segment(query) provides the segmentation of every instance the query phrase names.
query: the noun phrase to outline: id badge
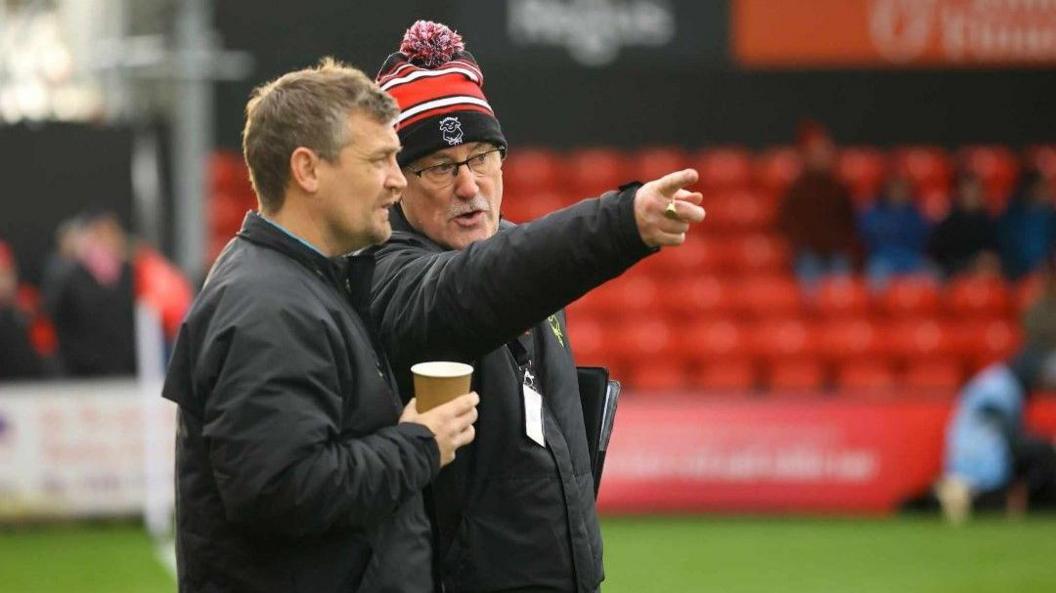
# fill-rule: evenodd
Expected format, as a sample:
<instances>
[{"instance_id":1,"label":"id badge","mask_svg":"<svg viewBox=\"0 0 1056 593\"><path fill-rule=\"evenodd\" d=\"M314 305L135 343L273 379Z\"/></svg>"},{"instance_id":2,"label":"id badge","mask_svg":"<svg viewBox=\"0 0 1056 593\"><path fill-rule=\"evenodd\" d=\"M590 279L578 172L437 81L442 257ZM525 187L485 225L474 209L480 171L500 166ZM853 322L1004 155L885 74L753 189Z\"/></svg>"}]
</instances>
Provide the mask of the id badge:
<instances>
[{"instance_id":1,"label":"id badge","mask_svg":"<svg viewBox=\"0 0 1056 593\"><path fill-rule=\"evenodd\" d=\"M542 396L533 386L534 382L531 378L531 374L526 374L524 383L522 387L525 415L525 433L530 439L542 447L546 446L544 437L543 424Z\"/></svg>"}]
</instances>

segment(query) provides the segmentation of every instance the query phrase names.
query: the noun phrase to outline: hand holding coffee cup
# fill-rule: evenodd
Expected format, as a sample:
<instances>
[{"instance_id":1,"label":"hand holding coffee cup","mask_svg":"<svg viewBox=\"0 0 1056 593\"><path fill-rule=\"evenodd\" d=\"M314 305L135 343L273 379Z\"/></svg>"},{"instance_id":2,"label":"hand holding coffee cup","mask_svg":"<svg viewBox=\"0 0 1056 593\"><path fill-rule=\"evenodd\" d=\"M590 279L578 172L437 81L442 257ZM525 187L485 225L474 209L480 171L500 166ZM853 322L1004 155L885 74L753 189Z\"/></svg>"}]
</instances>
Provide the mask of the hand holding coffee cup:
<instances>
[{"instance_id":1,"label":"hand holding coffee cup","mask_svg":"<svg viewBox=\"0 0 1056 593\"><path fill-rule=\"evenodd\" d=\"M476 406L479 402L479 396L474 392L468 392L473 367L459 363L444 363L424 363L411 368L414 375L416 396L406 407L399 421L419 423L427 427L434 434L440 454L440 463L442 467L454 460L456 450L474 441L475 431L473 424L477 418Z\"/></svg>"}]
</instances>

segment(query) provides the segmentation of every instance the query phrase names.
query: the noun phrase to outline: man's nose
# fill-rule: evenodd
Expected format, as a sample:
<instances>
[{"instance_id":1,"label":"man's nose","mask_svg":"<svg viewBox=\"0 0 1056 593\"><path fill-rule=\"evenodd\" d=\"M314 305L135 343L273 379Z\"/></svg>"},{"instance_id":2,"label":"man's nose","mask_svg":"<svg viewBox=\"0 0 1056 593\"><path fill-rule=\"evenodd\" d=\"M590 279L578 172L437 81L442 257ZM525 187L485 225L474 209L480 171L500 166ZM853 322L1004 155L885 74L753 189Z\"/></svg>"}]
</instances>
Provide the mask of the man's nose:
<instances>
[{"instance_id":1,"label":"man's nose","mask_svg":"<svg viewBox=\"0 0 1056 593\"><path fill-rule=\"evenodd\" d=\"M393 167L393 170L387 179L387 187L390 189L401 192L407 187L407 179L399 165Z\"/></svg>"},{"instance_id":2,"label":"man's nose","mask_svg":"<svg viewBox=\"0 0 1056 593\"><path fill-rule=\"evenodd\" d=\"M454 186L456 196L463 199L471 199L479 193L479 188L476 177L467 165L460 165L455 174L455 181Z\"/></svg>"}]
</instances>

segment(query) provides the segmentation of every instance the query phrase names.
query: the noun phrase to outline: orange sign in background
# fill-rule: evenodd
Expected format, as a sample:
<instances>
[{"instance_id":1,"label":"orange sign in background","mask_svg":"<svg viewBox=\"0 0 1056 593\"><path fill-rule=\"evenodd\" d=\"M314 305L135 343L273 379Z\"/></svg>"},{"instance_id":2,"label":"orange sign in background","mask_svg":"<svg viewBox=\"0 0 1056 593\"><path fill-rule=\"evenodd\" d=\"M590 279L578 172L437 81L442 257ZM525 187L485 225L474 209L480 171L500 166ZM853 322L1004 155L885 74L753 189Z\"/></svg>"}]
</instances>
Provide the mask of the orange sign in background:
<instances>
[{"instance_id":1,"label":"orange sign in background","mask_svg":"<svg viewBox=\"0 0 1056 593\"><path fill-rule=\"evenodd\" d=\"M732 0L731 33L734 57L740 64L751 67L1005 67L1056 67L1056 0Z\"/></svg>"}]
</instances>

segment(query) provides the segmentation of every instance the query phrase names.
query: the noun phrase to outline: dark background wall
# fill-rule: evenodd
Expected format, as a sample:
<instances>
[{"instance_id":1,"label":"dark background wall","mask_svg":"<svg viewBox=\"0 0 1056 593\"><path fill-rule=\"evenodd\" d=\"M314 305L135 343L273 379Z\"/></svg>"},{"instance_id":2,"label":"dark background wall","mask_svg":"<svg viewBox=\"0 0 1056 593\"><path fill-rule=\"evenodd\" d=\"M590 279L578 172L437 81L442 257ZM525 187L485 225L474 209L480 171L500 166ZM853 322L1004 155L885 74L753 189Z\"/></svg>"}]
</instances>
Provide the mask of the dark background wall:
<instances>
[{"instance_id":1,"label":"dark background wall","mask_svg":"<svg viewBox=\"0 0 1056 593\"><path fill-rule=\"evenodd\" d=\"M744 71L729 59L729 7L726 0L665 2L674 12L674 35L670 43L658 48L623 47L613 63L602 67L581 66L564 46L584 42L584 37L610 29L597 14L581 13L565 43L554 47L516 46L510 40L507 9L511 0L470 1L350 2L346 0L300 0L294 13L286 3L263 3L250 0L218 1L216 23L227 47L252 51L258 62L251 81L220 84L218 105L220 143L237 148L245 101L252 87L285 71L312 63L325 54L335 55L373 74L389 52L396 49L405 28L418 18L439 19L460 31L484 68L487 93L512 143L563 146L610 144L622 146L667 143L695 146L734 143L752 146L789 142L800 119L808 115L827 124L842 142L879 144L1003 142L1015 145L1056 141L1056 73L1051 70L847 71Z\"/></svg>"},{"instance_id":2,"label":"dark background wall","mask_svg":"<svg viewBox=\"0 0 1056 593\"><path fill-rule=\"evenodd\" d=\"M133 134L129 128L92 126L75 124L0 126L0 156L3 160L4 194L0 220L0 238L11 243L24 279L38 283L47 257L54 247L54 232L61 222L89 210L108 210L116 213L126 226L130 223L132 211L131 157Z\"/></svg>"}]
</instances>

